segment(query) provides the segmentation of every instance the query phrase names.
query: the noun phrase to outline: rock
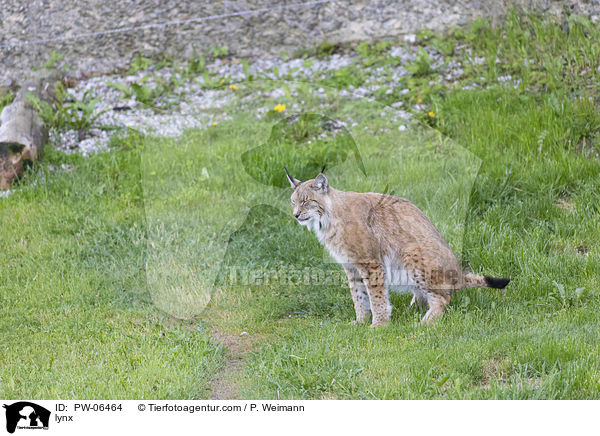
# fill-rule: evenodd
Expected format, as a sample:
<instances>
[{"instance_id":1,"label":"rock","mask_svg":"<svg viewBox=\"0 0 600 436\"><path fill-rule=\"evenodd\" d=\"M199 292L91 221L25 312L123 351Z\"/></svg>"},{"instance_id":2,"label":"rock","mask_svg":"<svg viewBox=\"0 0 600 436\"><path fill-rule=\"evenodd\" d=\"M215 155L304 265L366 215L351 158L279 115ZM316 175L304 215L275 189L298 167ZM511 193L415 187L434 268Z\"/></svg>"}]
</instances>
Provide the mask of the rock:
<instances>
[{"instance_id":1,"label":"rock","mask_svg":"<svg viewBox=\"0 0 600 436\"><path fill-rule=\"evenodd\" d=\"M10 90L12 90L14 86L14 82L11 78L5 77L0 77L0 96L7 94Z\"/></svg>"},{"instance_id":2,"label":"rock","mask_svg":"<svg viewBox=\"0 0 600 436\"><path fill-rule=\"evenodd\" d=\"M36 95L39 99L49 101L53 96L54 83L59 79L60 75L56 70L42 70L33 75L29 80L25 81L11 104L5 107L0 114L0 189L8 189L13 181L22 175L25 163L35 161L41 153L48 137L48 133L37 112L27 99L27 94L30 92Z\"/></svg>"},{"instance_id":3,"label":"rock","mask_svg":"<svg viewBox=\"0 0 600 436\"><path fill-rule=\"evenodd\" d=\"M407 42L411 44L416 42L416 35L414 34L406 34L403 39Z\"/></svg>"}]
</instances>

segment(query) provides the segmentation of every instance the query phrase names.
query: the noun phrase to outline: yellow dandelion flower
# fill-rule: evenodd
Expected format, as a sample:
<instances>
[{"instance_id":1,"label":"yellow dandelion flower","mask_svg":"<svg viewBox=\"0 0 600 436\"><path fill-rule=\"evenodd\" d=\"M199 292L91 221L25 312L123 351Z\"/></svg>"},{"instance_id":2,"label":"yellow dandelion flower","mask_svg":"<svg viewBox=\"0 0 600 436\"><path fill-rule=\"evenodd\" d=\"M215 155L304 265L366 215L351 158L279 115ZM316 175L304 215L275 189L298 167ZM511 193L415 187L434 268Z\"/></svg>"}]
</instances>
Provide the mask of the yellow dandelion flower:
<instances>
[{"instance_id":1,"label":"yellow dandelion flower","mask_svg":"<svg viewBox=\"0 0 600 436\"><path fill-rule=\"evenodd\" d=\"M218 122L213 122L212 124L213 126L217 126L218 124Z\"/></svg>"},{"instance_id":2,"label":"yellow dandelion flower","mask_svg":"<svg viewBox=\"0 0 600 436\"><path fill-rule=\"evenodd\" d=\"M417 101L417 103L422 103L422 99L420 98L418 98Z\"/></svg>"},{"instance_id":3,"label":"yellow dandelion flower","mask_svg":"<svg viewBox=\"0 0 600 436\"><path fill-rule=\"evenodd\" d=\"M275 111L281 112L285 110L286 108L286 106L282 104L277 104L274 108Z\"/></svg>"},{"instance_id":4,"label":"yellow dandelion flower","mask_svg":"<svg viewBox=\"0 0 600 436\"><path fill-rule=\"evenodd\" d=\"M432 111L431 110L428 114L428 116L433 118L434 116L435 118L435 113Z\"/></svg>"},{"instance_id":5,"label":"yellow dandelion flower","mask_svg":"<svg viewBox=\"0 0 600 436\"><path fill-rule=\"evenodd\" d=\"M233 90L237 90L238 88L238 86L234 84L230 84L232 85L229 85L229 88Z\"/></svg>"}]
</instances>

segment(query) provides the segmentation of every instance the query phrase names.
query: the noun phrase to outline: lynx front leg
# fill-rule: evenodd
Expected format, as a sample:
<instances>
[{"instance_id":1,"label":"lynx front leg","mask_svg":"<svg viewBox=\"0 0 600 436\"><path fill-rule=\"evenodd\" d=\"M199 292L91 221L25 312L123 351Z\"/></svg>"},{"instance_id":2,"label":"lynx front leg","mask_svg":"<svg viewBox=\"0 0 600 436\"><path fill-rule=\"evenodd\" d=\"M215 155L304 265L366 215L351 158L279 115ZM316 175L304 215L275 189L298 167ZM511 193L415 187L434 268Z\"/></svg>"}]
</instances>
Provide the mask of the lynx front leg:
<instances>
[{"instance_id":1,"label":"lynx front leg","mask_svg":"<svg viewBox=\"0 0 600 436\"><path fill-rule=\"evenodd\" d=\"M377 263L373 262L356 266L360 274L367 289L369 297L372 314L372 322L371 327L387 324L390 320L391 316L391 307L389 300L387 289L385 288L383 268Z\"/></svg>"},{"instance_id":2,"label":"lynx front leg","mask_svg":"<svg viewBox=\"0 0 600 436\"><path fill-rule=\"evenodd\" d=\"M351 265L343 265L347 276L356 314L356 322L361 323L366 323L371 314L371 311L368 293L361 277L356 268Z\"/></svg>"}]
</instances>

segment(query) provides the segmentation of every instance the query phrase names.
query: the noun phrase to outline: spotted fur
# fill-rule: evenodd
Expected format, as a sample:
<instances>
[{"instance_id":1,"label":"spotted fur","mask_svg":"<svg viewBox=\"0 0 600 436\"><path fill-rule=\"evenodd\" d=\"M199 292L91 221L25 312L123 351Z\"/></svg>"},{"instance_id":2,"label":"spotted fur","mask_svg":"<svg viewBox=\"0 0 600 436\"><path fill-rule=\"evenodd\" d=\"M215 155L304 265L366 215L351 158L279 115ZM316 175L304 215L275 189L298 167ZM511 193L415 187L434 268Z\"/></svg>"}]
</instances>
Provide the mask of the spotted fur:
<instances>
[{"instance_id":1,"label":"spotted fur","mask_svg":"<svg viewBox=\"0 0 600 436\"><path fill-rule=\"evenodd\" d=\"M359 193L337 190L329 186L326 176L321 173L314 179L302 182L290 176L286 169L289 182L294 190L291 199L294 216L299 223L313 231L319 240L343 267L346 273L354 305L357 322L364 323L371 317L373 326L383 325L389 322L391 314L388 291L413 292L413 301L423 308L428 307L421 323L433 323L444 311L450 300L452 293L466 287L489 287L504 288L510 280L477 275L462 271L453 252L439 231L419 208L407 199L376 193Z\"/></svg>"}]
</instances>

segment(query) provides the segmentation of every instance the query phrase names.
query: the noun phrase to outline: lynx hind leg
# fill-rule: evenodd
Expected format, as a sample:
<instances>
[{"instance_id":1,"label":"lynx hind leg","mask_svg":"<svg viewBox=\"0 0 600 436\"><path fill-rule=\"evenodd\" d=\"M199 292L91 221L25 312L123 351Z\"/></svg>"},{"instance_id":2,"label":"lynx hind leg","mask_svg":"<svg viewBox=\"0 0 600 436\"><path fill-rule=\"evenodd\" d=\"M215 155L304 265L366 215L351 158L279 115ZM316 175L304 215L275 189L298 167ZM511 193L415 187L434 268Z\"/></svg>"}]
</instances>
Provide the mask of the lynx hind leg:
<instances>
[{"instance_id":1,"label":"lynx hind leg","mask_svg":"<svg viewBox=\"0 0 600 436\"><path fill-rule=\"evenodd\" d=\"M426 289L427 283L423 269L424 262L419 245L415 243L407 243L400 256L404 269L413 281L412 286L413 298L410 304L411 307L416 303L419 310L421 311L425 311L429 304L429 300Z\"/></svg>"},{"instance_id":2,"label":"lynx hind leg","mask_svg":"<svg viewBox=\"0 0 600 436\"><path fill-rule=\"evenodd\" d=\"M428 305L426 297L420 289L418 289L413 291L413 297L410 304L411 307L416 304L417 309L422 312L426 310Z\"/></svg>"},{"instance_id":3,"label":"lynx hind leg","mask_svg":"<svg viewBox=\"0 0 600 436\"><path fill-rule=\"evenodd\" d=\"M366 323L371 315L371 309L367 290L357 269L351 265L343 265L347 276L356 314L356 322L361 323Z\"/></svg>"},{"instance_id":4,"label":"lynx hind leg","mask_svg":"<svg viewBox=\"0 0 600 436\"><path fill-rule=\"evenodd\" d=\"M365 264L355 265L367 289L372 313L372 322L371 327L374 327L387 324L390 320L391 316L391 306L389 300L388 292L385 286L383 269L381 265L375 262L371 262Z\"/></svg>"},{"instance_id":5,"label":"lynx hind leg","mask_svg":"<svg viewBox=\"0 0 600 436\"><path fill-rule=\"evenodd\" d=\"M427 304L428 309L421 321L421 324L433 324L437 318L442 315L450 299L449 295L434 292L430 289L432 278L430 275L426 274L424 268L425 262L419 245L415 243L409 243L405 245L401 257L402 261L406 270L410 272L416 283L418 290L414 290L414 296L413 301L416 301L423 310Z\"/></svg>"},{"instance_id":6,"label":"lynx hind leg","mask_svg":"<svg viewBox=\"0 0 600 436\"><path fill-rule=\"evenodd\" d=\"M441 294L431 293L427 293L427 300L429 308L422 319L420 324L434 324L435 322L443 313L450 300L450 296Z\"/></svg>"}]
</instances>

